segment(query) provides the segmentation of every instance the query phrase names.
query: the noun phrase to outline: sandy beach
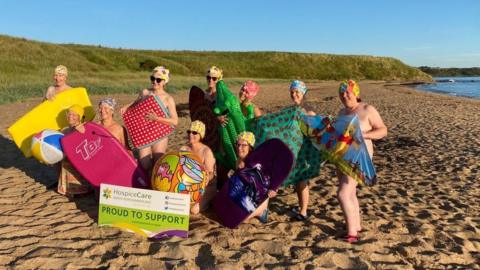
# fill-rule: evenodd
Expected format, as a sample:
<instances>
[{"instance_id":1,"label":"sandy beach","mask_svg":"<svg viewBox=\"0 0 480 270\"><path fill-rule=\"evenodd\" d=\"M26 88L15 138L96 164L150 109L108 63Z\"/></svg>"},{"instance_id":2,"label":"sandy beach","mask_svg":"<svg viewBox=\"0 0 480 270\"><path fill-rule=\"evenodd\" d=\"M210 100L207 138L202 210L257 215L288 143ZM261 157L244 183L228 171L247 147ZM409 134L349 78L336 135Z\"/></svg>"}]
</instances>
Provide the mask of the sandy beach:
<instances>
[{"instance_id":1,"label":"sandy beach","mask_svg":"<svg viewBox=\"0 0 480 270\"><path fill-rule=\"evenodd\" d=\"M349 244L337 238L345 232L342 213L336 198L336 181L333 165L323 166L320 176L310 181L310 219L305 222L290 222L291 208L297 205L297 197L292 188L281 189L278 196L271 200L269 222L263 225L255 219L233 231L221 226L210 213L191 218L189 239L173 238L157 241L151 241L131 233L97 225L97 204L93 195L70 200L56 192L56 177L53 168L42 165L33 159L25 159L10 138L7 129L16 120L40 102L40 98L0 106L0 268L15 269L117 269L131 268L148 269L284 269L480 269L480 136L480 100L444 96L437 94L420 92L405 86L378 81L360 81L363 100L375 106L382 116L389 130L388 137L375 143L375 162L379 183L372 187L363 187L358 191L364 231L360 243ZM337 94L338 82L309 83L308 100L318 114L336 114L341 107ZM276 111L290 103L287 83L264 86L254 102L267 112ZM175 150L185 143L186 129L190 122L188 108L188 90L174 94L180 121L178 128L169 145L169 150ZM122 105L136 97L132 95L113 95ZM96 103L103 96L92 96L92 102Z\"/></svg>"}]
</instances>

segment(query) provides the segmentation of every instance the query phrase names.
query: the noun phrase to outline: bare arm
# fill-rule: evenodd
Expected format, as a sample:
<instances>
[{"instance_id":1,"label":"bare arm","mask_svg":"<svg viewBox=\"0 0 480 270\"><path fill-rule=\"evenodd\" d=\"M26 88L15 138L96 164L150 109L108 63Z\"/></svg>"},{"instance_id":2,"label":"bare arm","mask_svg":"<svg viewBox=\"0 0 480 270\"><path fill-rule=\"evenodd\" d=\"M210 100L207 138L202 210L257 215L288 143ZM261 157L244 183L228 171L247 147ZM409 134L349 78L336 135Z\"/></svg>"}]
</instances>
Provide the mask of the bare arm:
<instances>
[{"instance_id":1,"label":"bare arm","mask_svg":"<svg viewBox=\"0 0 480 270\"><path fill-rule=\"evenodd\" d=\"M48 100L53 100L55 96L55 88L53 86L49 86L51 87L48 87L46 92L45 93L43 101Z\"/></svg>"},{"instance_id":2,"label":"bare arm","mask_svg":"<svg viewBox=\"0 0 480 270\"><path fill-rule=\"evenodd\" d=\"M310 116L314 116L317 114L313 111L309 110L308 111L304 108L302 108L302 112L306 115Z\"/></svg>"},{"instance_id":3,"label":"bare arm","mask_svg":"<svg viewBox=\"0 0 480 270\"><path fill-rule=\"evenodd\" d=\"M254 114L256 118L260 117L262 115L262 111L256 106L254 108Z\"/></svg>"},{"instance_id":4,"label":"bare arm","mask_svg":"<svg viewBox=\"0 0 480 270\"><path fill-rule=\"evenodd\" d=\"M208 148L205 154L205 164L207 175L207 180L210 181L214 176L214 170L216 161L212 151Z\"/></svg>"},{"instance_id":5,"label":"bare arm","mask_svg":"<svg viewBox=\"0 0 480 270\"><path fill-rule=\"evenodd\" d=\"M126 143L124 135L123 127L117 124L115 127L114 132L111 134L125 147L126 147Z\"/></svg>"},{"instance_id":6,"label":"bare arm","mask_svg":"<svg viewBox=\"0 0 480 270\"><path fill-rule=\"evenodd\" d=\"M149 94L149 90L147 89L143 89L139 94L136 100L127 104L128 105L123 106L120 110L120 114L122 115L127 111L129 107L137 101L141 99L143 97Z\"/></svg>"},{"instance_id":7,"label":"bare arm","mask_svg":"<svg viewBox=\"0 0 480 270\"><path fill-rule=\"evenodd\" d=\"M178 116L176 110L176 106L173 97L169 96L166 103L167 103L167 108L169 112L170 116L169 118L163 117L161 117L157 115L152 111L148 113L147 112L146 119L147 119L151 121L156 121L162 123L162 124L173 125L175 126L178 125Z\"/></svg>"},{"instance_id":8,"label":"bare arm","mask_svg":"<svg viewBox=\"0 0 480 270\"><path fill-rule=\"evenodd\" d=\"M180 147L179 151L191 151L191 148L189 146L185 145L181 147Z\"/></svg>"},{"instance_id":9,"label":"bare arm","mask_svg":"<svg viewBox=\"0 0 480 270\"><path fill-rule=\"evenodd\" d=\"M380 115L376 109L372 106L369 105L367 108L368 118L368 120L372 128L371 130L363 133L363 135L364 139L377 140L387 136L387 128L384 123Z\"/></svg>"}]
</instances>

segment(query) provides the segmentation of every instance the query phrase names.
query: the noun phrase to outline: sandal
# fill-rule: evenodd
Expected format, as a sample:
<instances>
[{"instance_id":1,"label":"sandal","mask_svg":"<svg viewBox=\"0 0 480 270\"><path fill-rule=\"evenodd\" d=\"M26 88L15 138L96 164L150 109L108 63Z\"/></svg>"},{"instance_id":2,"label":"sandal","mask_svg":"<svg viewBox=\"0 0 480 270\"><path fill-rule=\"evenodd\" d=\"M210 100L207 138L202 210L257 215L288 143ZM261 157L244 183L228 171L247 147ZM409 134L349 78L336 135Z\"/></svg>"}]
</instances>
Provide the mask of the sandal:
<instances>
[{"instance_id":1,"label":"sandal","mask_svg":"<svg viewBox=\"0 0 480 270\"><path fill-rule=\"evenodd\" d=\"M307 215L305 215L305 216L299 213L296 214L296 215L292 217L292 220L297 221L304 221L308 220L309 216Z\"/></svg>"}]
</instances>

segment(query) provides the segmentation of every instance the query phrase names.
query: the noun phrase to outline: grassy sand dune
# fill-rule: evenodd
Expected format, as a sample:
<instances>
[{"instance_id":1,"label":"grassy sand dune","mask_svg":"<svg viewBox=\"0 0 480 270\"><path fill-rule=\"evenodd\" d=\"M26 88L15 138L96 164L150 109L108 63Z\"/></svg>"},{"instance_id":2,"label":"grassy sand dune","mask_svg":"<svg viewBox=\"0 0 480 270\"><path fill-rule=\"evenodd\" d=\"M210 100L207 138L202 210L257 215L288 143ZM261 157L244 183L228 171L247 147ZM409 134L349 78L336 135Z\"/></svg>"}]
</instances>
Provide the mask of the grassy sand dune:
<instances>
[{"instance_id":1,"label":"grassy sand dune","mask_svg":"<svg viewBox=\"0 0 480 270\"><path fill-rule=\"evenodd\" d=\"M0 103L11 102L33 96L40 96L51 81L53 67L59 64L66 65L70 70L70 80L72 84L85 86L93 93L130 93L143 84L148 83L148 72L157 65L165 65L170 69L173 75L171 90L188 89L192 82L202 82L205 71L210 65L218 65L224 70L226 78L239 78L228 83L240 82L246 78L259 80L263 82L295 79L312 80L340 80L350 78L356 79L430 81L430 76L393 58L385 57L338 55L303 53L271 52L215 52L139 50L104 48L103 47L68 44L56 44L40 42L0 35Z\"/></svg>"}]
</instances>

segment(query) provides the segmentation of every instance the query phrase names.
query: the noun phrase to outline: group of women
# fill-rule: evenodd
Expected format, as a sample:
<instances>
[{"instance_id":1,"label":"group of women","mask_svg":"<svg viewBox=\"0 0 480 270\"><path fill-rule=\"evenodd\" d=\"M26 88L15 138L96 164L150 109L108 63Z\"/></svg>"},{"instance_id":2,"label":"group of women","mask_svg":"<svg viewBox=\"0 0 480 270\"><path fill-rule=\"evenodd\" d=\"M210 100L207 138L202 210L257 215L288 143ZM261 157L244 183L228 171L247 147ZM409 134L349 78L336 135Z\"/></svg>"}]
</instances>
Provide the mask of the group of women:
<instances>
[{"instance_id":1,"label":"group of women","mask_svg":"<svg viewBox=\"0 0 480 270\"><path fill-rule=\"evenodd\" d=\"M338 92L339 98L343 106L338 115L358 115L363 136L366 142L370 157L374 157L372 140L380 139L386 136L387 129L377 110L372 106L361 101L359 85L353 79L341 83ZM212 150L203 141L207 132L205 124L198 120L192 122L187 132L188 136L188 143L179 150L191 151L199 157L205 168L208 177L205 192L200 203L191 206L191 213L196 214L207 209L211 200L217 192L216 169L216 161ZM337 176L339 180L338 197L346 222L346 231L345 240L351 243L357 241L362 230L359 205L356 193L357 181L337 170ZM166 109L166 117L161 117L152 112L145 115L146 119L174 126L178 125L178 118L174 99L165 90L170 80L170 71L164 67L155 67L150 77L151 84L149 88L141 90L137 100L153 94L160 99ZM83 194L89 191L89 186L73 168L67 159L61 162L58 189L59 193L67 195ZM108 130L128 149L126 130L112 118L116 109L116 103L114 99L108 98L100 100L98 108L100 119L99 123ZM246 119L254 119L262 116L262 110L252 102L260 89L259 85L254 81L248 80L241 87L238 96L242 111ZM139 163L147 172L151 170L156 161L166 152L168 144L168 136L158 142L138 150ZM245 167L244 160L254 149L255 137L253 133L247 131L239 134L235 148L237 156L236 170ZM309 197L308 178L295 184L295 188L299 201L299 206L293 219L299 221L308 219L308 207ZM220 68L213 66L205 73L208 87L205 91L205 100L214 108L217 98L216 86L218 81L223 79L223 73ZM71 88L67 83L68 72L66 67L58 66L55 70L54 79L55 85L48 88L44 98L49 100L54 99L57 94ZM296 80L291 83L289 91L293 105L300 106L305 115L315 115L314 111L306 108L304 100L308 90L304 82ZM82 131L83 109L79 106L73 106L68 109L67 118L69 126L62 131L67 133L77 130ZM248 218L256 217L262 222L267 222L268 204L268 199ZM225 126L229 120L227 115L218 115L218 125ZM122 115L134 102L119 109ZM267 197L271 198L276 195L276 190L270 190Z\"/></svg>"}]
</instances>

